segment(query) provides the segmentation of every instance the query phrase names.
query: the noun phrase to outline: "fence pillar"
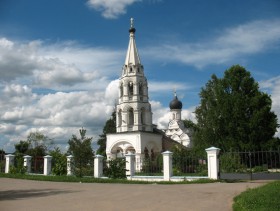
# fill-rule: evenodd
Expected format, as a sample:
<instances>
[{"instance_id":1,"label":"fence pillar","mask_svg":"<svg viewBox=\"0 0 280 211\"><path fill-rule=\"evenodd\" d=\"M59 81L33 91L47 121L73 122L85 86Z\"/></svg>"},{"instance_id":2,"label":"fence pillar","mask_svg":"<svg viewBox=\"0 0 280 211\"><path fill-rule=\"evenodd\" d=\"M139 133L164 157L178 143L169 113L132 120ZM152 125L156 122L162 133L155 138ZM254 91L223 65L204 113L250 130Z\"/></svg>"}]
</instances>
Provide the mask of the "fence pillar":
<instances>
[{"instance_id":1,"label":"fence pillar","mask_svg":"<svg viewBox=\"0 0 280 211\"><path fill-rule=\"evenodd\" d=\"M32 172L31 171L31 159L32 157L28 155L26 155L22 158L24 158L24 167L26 167L27 174L28 173Z\"/></svg>"},{"instance_id":2,"label":"fence pillar","mask_svg":"<svg viewBox=\"0 0 280 211\"><path fill-rule=\"evenodd\" d=\"M50 175L51 171L51 166L52 156L48 155L46 156L44 156L44 175Z\"/></svg>"},{"instance_id":3,"label":"fence pillar","mask_svg":"<svg viewBox=\"0 0 280 211\"><path fill-rule=\"evenodd\" d=\"M94 176L95 178L99 178L103 176L103 158L105 158L101 155L96 155L96 157L94 159Z\"/></svg>"},{"instance_id":4,"label":"fence pillar","mask_svg":"<svg viewBox=\"0 0 280 211\"><path fill-rule=\"evenodd\" d=\"M205 149L207 153L208 171L208 178L211 179L218 179L219 177L219 161L218 157L220 150L220 149L215 147L211 147L207 149Z\"/></svg>"},{"instance_id":5,"label":"fence pillar","mask_svg":"<svg viewBox=\"0 0 280 211\"><path fill-rule=\"evenodd\" d=\"M126 161L126 176L130 176L130 177L134 176L135 172L135 154L132 154L130 151L129 153L125 155Z\"/></svg>"},{"instance_id":6,"label":"fence pillar","mask_svg":"<svg viewBox=\"0 0 280 211\"><path fill-rule=\"evenodd\" d=\"M68 157L67 155L67 176L72 176L73 174L73 160L74 156L73 155L69 155Z\"/></svg>"},{"instance_id":7,"label":"fence pillar","mask_svg":"<svg viewBox=\"0 0 280 211\"><path fill-rule=\"evenodd\" d=\"M163 157L163 163L164 179L165 181L169 181L173 173L172 170L172 155L173 153L169 151L166 151L162 153Z\"/></svg>"},{"instance_id":8,"label":"fence pillar","mask_svg":"<svg viewBox=\"0 0 280 211\"><path fill-rule=\"evenodd\" d=\"M14 166L14 159L15 155L9 154L7 155L5 155L6 162L5 167L5 173L9 173L10 171L10 167Z\"/></svg>"}]
</instances>

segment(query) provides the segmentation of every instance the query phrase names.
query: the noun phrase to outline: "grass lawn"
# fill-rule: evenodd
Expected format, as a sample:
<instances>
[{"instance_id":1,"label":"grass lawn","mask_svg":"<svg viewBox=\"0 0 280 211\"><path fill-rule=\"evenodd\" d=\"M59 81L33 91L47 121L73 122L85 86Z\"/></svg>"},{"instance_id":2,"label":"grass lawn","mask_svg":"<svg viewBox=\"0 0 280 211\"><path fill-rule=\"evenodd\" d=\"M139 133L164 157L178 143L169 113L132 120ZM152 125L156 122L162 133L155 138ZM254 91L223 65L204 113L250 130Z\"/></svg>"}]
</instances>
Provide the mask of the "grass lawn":
<instances>
[{"instance_id":1,"label":"grass lawn","mask_svg":"<svg viewBox=\"0 0 280 211\"><path fill-rule=\"evenodd\" d=\"M280 209L280 181L276 181L268 184L264 186L252 189L250 189L242 193L234 198L233 210L236 211L254 211L258 210L263 211L279 211Z\"/></svg>"}]
</instances>

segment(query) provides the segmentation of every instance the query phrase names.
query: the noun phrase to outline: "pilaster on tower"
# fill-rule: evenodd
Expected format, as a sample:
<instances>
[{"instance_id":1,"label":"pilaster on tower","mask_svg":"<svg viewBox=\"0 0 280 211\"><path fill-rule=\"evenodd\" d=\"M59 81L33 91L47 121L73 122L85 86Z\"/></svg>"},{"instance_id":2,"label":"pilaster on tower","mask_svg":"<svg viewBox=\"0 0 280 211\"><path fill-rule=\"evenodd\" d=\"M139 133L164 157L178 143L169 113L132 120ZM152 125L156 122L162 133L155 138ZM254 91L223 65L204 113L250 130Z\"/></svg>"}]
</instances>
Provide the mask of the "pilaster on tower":
<instances>
[{"instance_id":1,"label":"pilaster on tower","mask_svg":"<svg viewBox=\"0 0 280 211\"><path fill-rule=\"evenodd\" d=\"M148 86L146 77L144 75L144 69L141 63L140 59L136 45L135 38L135 34L136 30L134 27L134 21L131 17L131 22L129 32L129 42L124 65L122 70L122 74L119 83L119 101L116 112L117 116L117 132L138 131L152 131L152 117L151 106L148 100Z\"/></svg>"}]
</instances>

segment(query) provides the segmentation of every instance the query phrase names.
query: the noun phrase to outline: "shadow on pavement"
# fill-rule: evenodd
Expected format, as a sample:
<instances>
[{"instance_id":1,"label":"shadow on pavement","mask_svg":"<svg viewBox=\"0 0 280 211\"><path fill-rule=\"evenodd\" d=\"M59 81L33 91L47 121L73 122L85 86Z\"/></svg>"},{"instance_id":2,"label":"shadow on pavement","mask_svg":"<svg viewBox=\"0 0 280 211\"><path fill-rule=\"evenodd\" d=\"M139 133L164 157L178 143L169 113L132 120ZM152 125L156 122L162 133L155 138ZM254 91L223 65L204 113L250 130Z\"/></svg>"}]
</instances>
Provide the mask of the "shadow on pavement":
<instances>
[{"instance_id":1,"label":"shadow on pavement","mask_svg":"<svg viewBox=\"0 0 280 211\"><path fill-rule=\"evenodd\" d=\"M18 200L26 198L35 197L41 197L53 195L63 194L67 193L80 192L78 191L64 191L53 189L26 189L22 190L12 190L0 191L0 201L9 200Z\"/></svg>"}]
</instances>

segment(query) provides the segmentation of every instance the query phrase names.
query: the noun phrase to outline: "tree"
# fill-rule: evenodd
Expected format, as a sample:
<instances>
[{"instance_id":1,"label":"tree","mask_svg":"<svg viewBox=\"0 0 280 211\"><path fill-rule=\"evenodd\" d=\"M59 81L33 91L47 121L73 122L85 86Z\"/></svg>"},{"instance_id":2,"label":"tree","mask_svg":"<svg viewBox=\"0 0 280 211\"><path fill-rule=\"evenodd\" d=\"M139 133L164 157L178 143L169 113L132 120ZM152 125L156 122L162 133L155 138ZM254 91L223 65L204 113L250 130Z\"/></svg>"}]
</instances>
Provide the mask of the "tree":
<instances>
[{"instance_id":1,"label":"tree","mask_svg":"<svg viewBox=\"0 0 280 211\"><path fill-rule=\"evenodd\" d=\"M26 141L29 145L29 148L26 153L29 155L34 157L39 156L45 156L47 153L51 148L53 144L53 139L52 139L45 135L40 132L36 131L37 132L30 132L28 136Z\"/></svg>"},{"instance_id":2,"label":"tree","mask_svg":"<svg viewBox=\"0 0 280 211\"><path fill-rule=\"evenodd\" d=\"M195 112L197 120L197 130L195 134L195 146L204 148L206 147L215 146L225 150L233 149L236 150L256 150L266 147L266 145L273 137L279 125L277 123L277 117L271 110L272 101L269 95L260 91L257 83L246 69L238 65L236 65L225 71L223 78L219 78L215 75L212 75L211 80L208 81L205 87L201 89L200 96L201 100L200 105L196 108Z\"/></svg>"},{"instance_id":3,"label":"tree","mask_svg":"<svg viewBox=\"0 0 280 211\"><path fill-rule=\"evenodd\" d=\"M26 168L24 166L24 160L23 156L27 154L30 149L30 143L27 141L21 141L13 146L15 146L15 153L14 151L15 157L15 161L14 165L11 170L11 173L19 173L24 174L26 172Z\"/></svg>"},{"instance_id":4,"label":"tree","mask_svg":"<svg viewBox=\"0 0 280 211\"><path fill-rule=\"evenodd\" d=\"M65 154L61 152L61 150L57 147L55 148L49 152L50 156L52 156L53 167L52 168L52 173L56 175L66 175L67 171L67 158Z\"/></svg>"},{"instance_id":5,"label":"tree","mask_svg":"<svg viewBox=\"0 0 280 211\"><path fill-rule=\"evenodd\" d=\"M30 148L30 146L29 142L21 140L19 143L15 144L15 153L27 154L27 152Z\"/></svg>"},{"instance_id":6,"label":"tree","mask_svg":"<svg viewBox=\"0 0 280 211\"><path fill-rule=\"evenodd\" d=\"M42 156L46 155L53 145L53 139L52 139L45 135L41 133L36 131L37 132L30 132L28 136L27 135L27 140L22 140L18 143L15 144L15 153L26 154L30 155L31 156Z\"/></svg>"},{"instance_id":7,"label":"tree","mask_svg":"<svg viewBox=\"0 0 280 211\"><path fill-rule=\"evenodd\" d=\"M116 111L112 112L111 118L107 120L103 129L103 134L99 135L99 139L98 139L97 143L99 146L98 151L97 149L97 154L99 154L103 156L106 156L106 143L107 139L106 138L106 134L111 133L116 133Z\"/></svg>"},{"instance_id":8,"label":"tree","mask_svg":"<svg viewBox=\"0 0 280 211\"><path fill-rule=\"evenodd\" d=\"M16 173L25 173L26 169L23 166L23 161L24 161L23 157L24 155L28 155L32 156L32 169L34 166L34 169L41 171L43 170L43 163L39 161L38 162L38 157L41 157L46 155L51 147L53 143L53 140L47 136L41 133L36 131L37 132L30 132L28 136L27 135L27 140L21 140L19 143L15 144L15 168L13 168L13 172Z\"/></svg>"},{"instance_id":9,"label":"tree","mask_svg":"<svg viewBox=\"0 0 280 211\"><path fill-rule=\"evenodd\" d=\"M86 137L86 130L82 128L82 129L79 130L81 138L79 138L75 135L72 135L72 137L68 142L69 146L68 153L74 156L74 160L75 168L76 175L82 176L87 174L93 170L94 153L91 144L92 140L92 136L91 138Z\"/></svg>"}]
</instances>

